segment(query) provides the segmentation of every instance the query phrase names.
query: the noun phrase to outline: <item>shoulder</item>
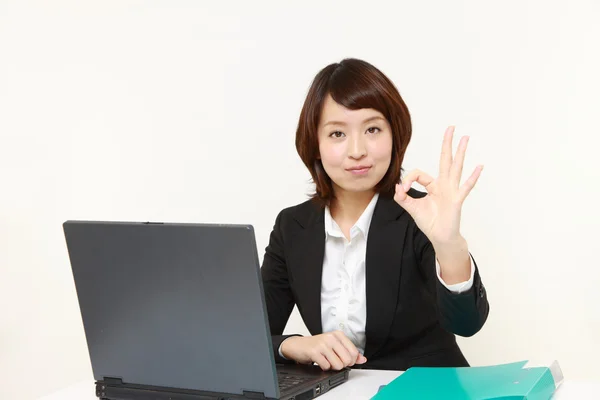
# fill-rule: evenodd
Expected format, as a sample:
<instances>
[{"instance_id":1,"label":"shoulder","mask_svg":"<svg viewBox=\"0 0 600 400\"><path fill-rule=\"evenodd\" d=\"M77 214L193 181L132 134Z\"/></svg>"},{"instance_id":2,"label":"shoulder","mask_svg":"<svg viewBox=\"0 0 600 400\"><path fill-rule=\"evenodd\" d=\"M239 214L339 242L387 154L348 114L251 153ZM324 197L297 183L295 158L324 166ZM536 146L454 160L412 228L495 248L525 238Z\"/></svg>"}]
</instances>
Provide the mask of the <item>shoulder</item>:
<instances>
[{"instance_id":1,"label":"shoulder","mask_svg":"<svg viewBox=\"0 0 600 400\"><path fill-rule=\"evenodd\" d=\"M289 206L281 210L277 215L276 224L283 228L288 227L292 224L298 225L305 227L318 220L323 214L324 209L312 199L310 199L292 206Z\"/></svg>"},{"instance_id":2,"label":"shoulder","mask_svg":"<svg viewBox=\"0 0 600 400\"><path fill-rule=\"evenodd\" d=\"M305 215L306 216L313 214L319 211L320 209L319 205L311 199L310 199L301 203L294 205L289 206L281 210L279 214L283 216L290 217L301 216Z\"/></svg>"},{"instance_id":3,"label":"shoulder","mask_svg":"<svg viewBox=\"0 0 600 400\"><path fill-rule=\"evenodd\" d=\"M289 227L291 223L305 228L314 223L322 221L324 213L323 207L313 200L309 199L301 203L284 208L277 214L276 225L284 228ZM390 214L398 216L406 214L409 220L415 225L412 219L399 204L394 201L392 195L380 195L376 213ZM428 193L411 188L408 193L412 198L424 198Z\"/></svg>"}]
</instances>

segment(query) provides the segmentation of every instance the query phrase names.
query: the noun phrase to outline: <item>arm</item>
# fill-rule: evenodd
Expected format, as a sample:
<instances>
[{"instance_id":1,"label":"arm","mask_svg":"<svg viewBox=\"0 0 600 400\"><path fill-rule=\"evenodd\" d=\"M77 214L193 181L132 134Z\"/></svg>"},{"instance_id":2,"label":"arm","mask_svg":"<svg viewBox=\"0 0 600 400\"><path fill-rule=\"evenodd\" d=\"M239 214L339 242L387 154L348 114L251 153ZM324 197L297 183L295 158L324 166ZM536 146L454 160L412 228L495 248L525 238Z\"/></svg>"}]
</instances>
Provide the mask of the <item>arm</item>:
<instances>
[{"instance_id":1,"label":"arm","mask_svg":"<svg viewBox=\"0 0 600 400\"><path fill-rule=\"evenodd\" d=\"M283 332L293 309L295 302L289 282L287 268L285 260L283 238L281 231L281 212L276 219L275 225L271 233L269 243L265 251L261 272L269 322L272 339L273 350L276 363L294 363L294 360L288 360L282 357L279 351L280 346L283 341L289 337L295 335L283 335Z\"/></svg>"},{"instance_id":2,"label":"arm","mask_svg":"<svg viewBox=\"0 0 600 400\"><path fill-rule=\"evenodd\" d=\"M454 157L452 146L454 127L450 125L445 133L440 157L439 176L435 179L423 171L413 170L396 186L395 201L412 216L418 228L415 234L415 250L428 282L433 282L441 324L449 331L462 336L471 336L481 329L487 318L489 310L486 294L475 263L472 286L465 285L464 292L456 293L448 289L442 282L451 285L467 281L470 274L468 245L460 233L461 212L464 201L474 187L481 174L483 165L477 166L469 178L461 186L461 179L465 155L469 137L462 137ZM417 182L426 188L427 195L411 189L412 182ZM435 278L436 265L436 255L440 265L440 279Z\"/></svg>"},{"instance_id":3,"label":"arm","mask_svg":"<svg viewBox=\"0 0 600 400\"><path fill-rule=\"evenodd\" d=\"M436 296L440 322L445 329L460 336L472 336L482 328L489 314L489 305L486 292L480 277L476 262L472 258L473 268L473 279L471 287L459 293L449 289L437 275L436 268L436 253L430 240L418 229L415 241L416 254L420 259L420 265L424 270L424 274L433 285L433 289ZM441 278L444 278L443 271L447 264L446 258L439 260L441 271ZM468 280L470 270L466 268L467 272L466 276ZM466 265L470 263L467 258Z\"/></svg>"},{"instance_id":4,"label":"arm","mask_svg":"<svg viewBox=\"0 0 600 400\"><path fill-rule=\"evenodd\" d=\"M436 270L438 279L446 288L452 292L459 294L465 291L470 289L473 285L474 278L475 266L473 258L469 254L470 266L470 272L469 279L465 281L457 283L449 284L444 281L441 276L441 268L438 261L436 264Z\"/></svg>"}]
</instances>

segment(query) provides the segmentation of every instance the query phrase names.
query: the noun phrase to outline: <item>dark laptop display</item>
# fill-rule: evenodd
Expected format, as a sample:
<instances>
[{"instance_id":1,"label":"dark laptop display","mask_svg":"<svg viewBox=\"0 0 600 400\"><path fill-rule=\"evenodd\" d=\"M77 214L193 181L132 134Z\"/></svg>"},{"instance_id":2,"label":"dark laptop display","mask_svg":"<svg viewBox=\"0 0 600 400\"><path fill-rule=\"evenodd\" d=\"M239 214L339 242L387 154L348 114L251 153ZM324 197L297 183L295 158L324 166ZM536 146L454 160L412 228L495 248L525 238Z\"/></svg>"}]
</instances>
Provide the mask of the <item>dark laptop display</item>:
<instances>
[{"instance_id":1,"label":"dark laptop display","mask_svg":"<svg viewBox=\"0 0 600 400\"><path fill-rule=\"evenodd\" d=\"M132 223L68 221L63 225L96 385L96 394L100 399L123 400L148 398L178 400L245 398L252 399L311 399L346 381L350 370L323 372L316 366L275 366L253 227L247 225Z\"/></svg>"}]
</instances>

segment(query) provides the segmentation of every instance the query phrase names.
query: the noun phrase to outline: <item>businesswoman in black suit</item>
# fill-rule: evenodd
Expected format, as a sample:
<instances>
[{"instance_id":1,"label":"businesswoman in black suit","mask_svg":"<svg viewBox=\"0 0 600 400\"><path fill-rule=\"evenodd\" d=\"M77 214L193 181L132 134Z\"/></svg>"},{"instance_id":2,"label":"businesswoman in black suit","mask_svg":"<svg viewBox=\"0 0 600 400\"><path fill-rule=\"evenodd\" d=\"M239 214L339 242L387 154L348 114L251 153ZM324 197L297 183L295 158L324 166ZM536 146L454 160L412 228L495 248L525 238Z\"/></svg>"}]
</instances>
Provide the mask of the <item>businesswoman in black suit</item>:
<instances>
[{"instance_id":1,"label":"businesswoman in black suit","mask_svg":"<svg viewBox=\"0 0 600 400\"><path fill-rule=\"evenodd\" d=\"M302 109L296 134L297 151L310 172L317 189L312 199L284 210L277 216L261 269L272 339L276 361L283 363L316 363L324 370L344 367L405 370L412 366L468 366L454 335L470 336L479 331L487 319L489 306L477 266L460 231L461 207L480 176L482 167L478 166L464 184L460 184L468 137L462 137L454 157L452 153L453 127L447 129L443 140L438 177L416 170L401 177L403 157L411 136L410 114L397 89L385 75L371 64L357 59L346 59L322 69L314 79ZM312 336L281 335L295 304ZM410 188L415 181L424 186L427 194Z\"/></svg>"}]
</instances>

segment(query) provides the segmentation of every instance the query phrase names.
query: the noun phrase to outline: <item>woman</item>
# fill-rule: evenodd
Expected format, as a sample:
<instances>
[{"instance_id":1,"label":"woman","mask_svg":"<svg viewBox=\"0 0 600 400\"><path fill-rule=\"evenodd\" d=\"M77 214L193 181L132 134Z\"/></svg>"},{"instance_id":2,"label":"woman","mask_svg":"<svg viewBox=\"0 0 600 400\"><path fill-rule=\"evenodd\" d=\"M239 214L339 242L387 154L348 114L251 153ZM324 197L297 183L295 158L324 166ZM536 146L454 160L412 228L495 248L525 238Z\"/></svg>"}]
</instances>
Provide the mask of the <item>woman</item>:
<instances>
[{"instance_id":1,"label":"woman","mask_svg":"<svg viewBox=\"0 0 600 400\"><path fill-rule=\"evenodd\" d=\"M421 171L412 171L401 180L403 158L411 136L410 114L397 89L385 75L369 63L355 59L346 59L322 69L314 79L302 109L296 134L296 148L317 186L313 199L281 211L277 217L263 261L262 276L276 362L284 363L316 363L324 370L347 367L404 370L412 366L469 366L455 341L455 335L470 336L479 331L487 319L489 307L477 267L460 232L461 206L481 174L482 166L478 167L461 187L460 182L468 137L461 139L456 155L452 155L453 126L447 129L443 141L438 178L434 178ZM295 303L312 336L282 335ZM425 186L427 194L410 188L415 181Z\"/></svg>"}]
</instances>

